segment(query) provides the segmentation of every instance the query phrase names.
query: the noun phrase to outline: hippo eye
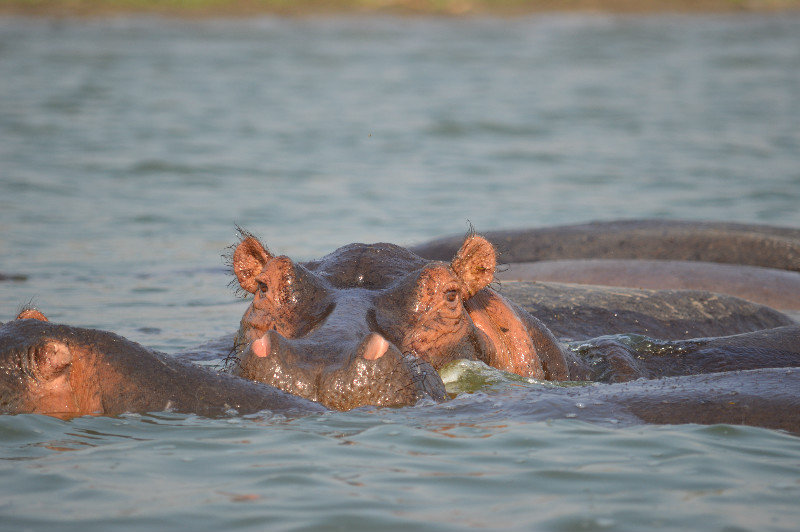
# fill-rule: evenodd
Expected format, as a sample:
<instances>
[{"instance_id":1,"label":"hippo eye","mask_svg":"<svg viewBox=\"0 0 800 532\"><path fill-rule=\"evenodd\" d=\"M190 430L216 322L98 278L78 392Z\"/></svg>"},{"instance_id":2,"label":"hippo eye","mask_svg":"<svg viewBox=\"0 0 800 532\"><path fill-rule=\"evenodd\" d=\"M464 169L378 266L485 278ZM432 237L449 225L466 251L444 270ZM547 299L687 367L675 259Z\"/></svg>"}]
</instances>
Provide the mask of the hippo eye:
<instances>
[{"instance_id":1,"label":"hippo eye","mask_svg":"<svg viewBox=\"0 0 800 532\"><path fill-rule=\"evenodd\" d=\"M268 287L267 283L261 281L257 281L258 290L263 294L267 294L268 290Z\"/></svg>"},{"instance_id":2,"label":"hippo eye","mask_svg":"<svg viewBox=\"0 0 800 532\"><path fill-rule=\"evenodd\" d=\"M445 294L445 300L450 303L454 303L458 301L459 295L459 294L458 290L452 289L448 290Z\"/></svg>"}]
</instances>

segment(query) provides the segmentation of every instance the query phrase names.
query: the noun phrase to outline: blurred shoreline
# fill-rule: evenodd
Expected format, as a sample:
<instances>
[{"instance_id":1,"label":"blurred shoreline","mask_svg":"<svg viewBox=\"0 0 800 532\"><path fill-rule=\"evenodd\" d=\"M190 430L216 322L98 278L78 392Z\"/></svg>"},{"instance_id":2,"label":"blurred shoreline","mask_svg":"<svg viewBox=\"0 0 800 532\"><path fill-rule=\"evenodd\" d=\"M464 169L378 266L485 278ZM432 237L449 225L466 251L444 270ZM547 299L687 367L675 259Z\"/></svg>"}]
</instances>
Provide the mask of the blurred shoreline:
<instances>
[{"instance_id":1,"label":"blurred shoreline","mask_svg":"<svg viewBox=\"0 0 800 532\"><path fill-rule=\"evenodd\" d=\"M101 17L127 15L151 15L198 18L207 17L245 17L263 15L302 16L330 15L389 14L393 15L492 16L513 16L545 12L649 13L729 13L791 11L800 10L800 0L0 0L0 15L59 17Z\"/></svg>"}]
</instances>

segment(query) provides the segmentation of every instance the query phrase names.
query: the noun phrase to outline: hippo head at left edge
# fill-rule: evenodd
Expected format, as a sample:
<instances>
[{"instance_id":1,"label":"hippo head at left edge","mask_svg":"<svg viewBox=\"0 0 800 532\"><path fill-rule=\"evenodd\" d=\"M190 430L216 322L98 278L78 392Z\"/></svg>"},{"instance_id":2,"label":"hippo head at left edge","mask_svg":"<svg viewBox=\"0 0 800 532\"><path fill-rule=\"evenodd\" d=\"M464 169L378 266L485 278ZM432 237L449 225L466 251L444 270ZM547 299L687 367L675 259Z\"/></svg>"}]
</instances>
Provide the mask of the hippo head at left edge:
<instances>
[{"instance_id":1,"label":"hippo head at left edge","mask_svg":"<svg viewBox=\"0 0 800 532\"><path fill-rule=\"evenodd\" d=\"M312 262L297 263L285 256L275 256L251 234L245 234L233 253L232 266L240 287L254 296L242 319L237 336L233 371L246 378L260 381L342 411L362 405L408 405L427 395L439 399L444 397L443 386L435 370L456 359L480 360L494 367L536 379L561 380L568 378L563 351L544 325L488 287L494 277L496 259L494 247L480 235L469 235L450 263L426 260L402 247L391 244L350 244Z\"/></svg>"}]
</instances>

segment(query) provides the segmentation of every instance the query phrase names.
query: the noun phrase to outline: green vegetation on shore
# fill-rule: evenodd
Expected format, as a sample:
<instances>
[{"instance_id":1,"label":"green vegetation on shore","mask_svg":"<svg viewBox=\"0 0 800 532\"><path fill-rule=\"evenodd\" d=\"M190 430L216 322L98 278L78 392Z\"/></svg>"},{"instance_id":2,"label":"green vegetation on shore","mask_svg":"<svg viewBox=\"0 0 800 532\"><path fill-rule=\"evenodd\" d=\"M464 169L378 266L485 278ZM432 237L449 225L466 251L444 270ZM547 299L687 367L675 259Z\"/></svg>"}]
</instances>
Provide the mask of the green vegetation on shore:
<instances>
[{"instance_id":1,"label":"green vegetation on shore","mask_svg":"<svg viewBox=\"0 0 800 532\"><path fill-rule=\"evenodd\" d=\"M705 12L792 10L800 9L800 0L0 0L0 14L56 16L99 16L131 13L136 14L148 13L179 16L245 16L261 14L277 14L294 15L344 13L387 13L459 15L464 14L486 14L511 15L542 11L664 12Z\"/></svg>"}]
</instances>

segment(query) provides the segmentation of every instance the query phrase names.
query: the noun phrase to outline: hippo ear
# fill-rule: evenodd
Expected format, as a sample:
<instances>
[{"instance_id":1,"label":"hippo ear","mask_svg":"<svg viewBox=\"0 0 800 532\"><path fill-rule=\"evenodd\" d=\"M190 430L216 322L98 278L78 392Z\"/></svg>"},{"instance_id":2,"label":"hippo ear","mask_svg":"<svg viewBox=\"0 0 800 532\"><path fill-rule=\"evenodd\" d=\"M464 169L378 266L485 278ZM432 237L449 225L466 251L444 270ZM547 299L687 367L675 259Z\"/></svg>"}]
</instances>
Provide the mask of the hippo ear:
<instances>
[{"instance_id":1,"label":"hippo ear","mask_svg":"<svg viewBox=\"0 0 800 532\"><path fill-rule=\"evenodd\" d=\"M490 242L480 235L470 235L465 240L462 246L451 262L451 268L462 282L466 291L463 298L468 299L485 287L493 280L496 263L496 256L494 248Z\"/></svg>"},{"instance_id":2,"label":"hippo ear","mask_svg":"<svg viewBox=\"0 0 800 532\"><path fill-rule=\"evenodd\" d=\"M37 310L33 308L26 308L19 313L15 319L19 320L22 319L33 319L41 321L47 322L48 320L44 314Z\"/></svg>"},{"instance_id":3,"label":"hippo ear","mask_svg":"<svg viewBox=\"0 0 800 532\"><path fill-rule=\"evenodd\" d=\"M62 374L69 367L72 362L72 354L68 346L61 341L53 340L48 340L34 348L33 358L36 364L35 369L38 378L44 382L49 381Z\"/></svg>"},{"instance_id":4,"label":"hippo ear","mask_svg":"<svg viewBox=\"0 0 800 532\"><path fill-rule=\"evenodd\" d=\"M272 258L270 254L256 238L248 235L237 247L233 255L233 259L232 263L234 272L242 289L250 293L255 293L258 285L255 278Z\"/></svg>"}]
</instances>

